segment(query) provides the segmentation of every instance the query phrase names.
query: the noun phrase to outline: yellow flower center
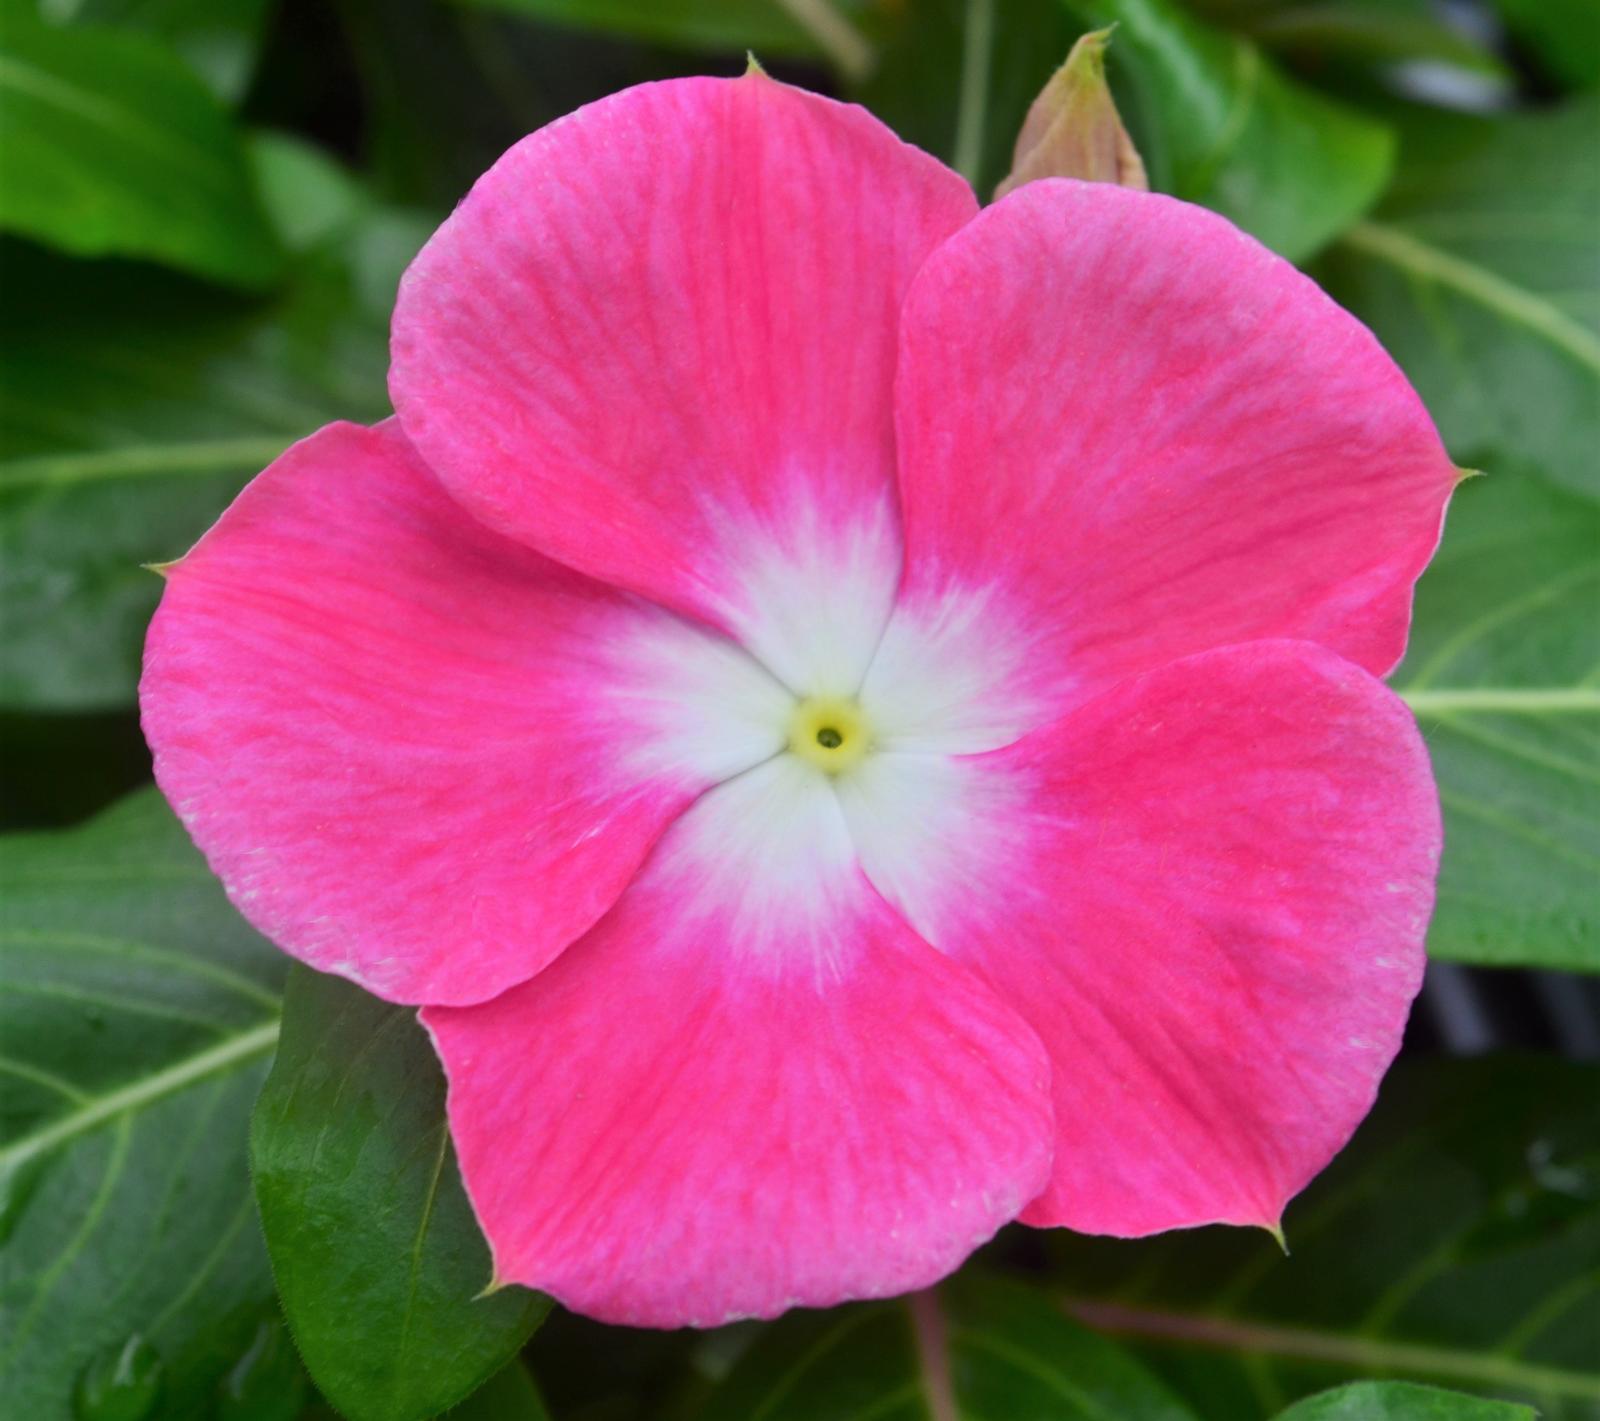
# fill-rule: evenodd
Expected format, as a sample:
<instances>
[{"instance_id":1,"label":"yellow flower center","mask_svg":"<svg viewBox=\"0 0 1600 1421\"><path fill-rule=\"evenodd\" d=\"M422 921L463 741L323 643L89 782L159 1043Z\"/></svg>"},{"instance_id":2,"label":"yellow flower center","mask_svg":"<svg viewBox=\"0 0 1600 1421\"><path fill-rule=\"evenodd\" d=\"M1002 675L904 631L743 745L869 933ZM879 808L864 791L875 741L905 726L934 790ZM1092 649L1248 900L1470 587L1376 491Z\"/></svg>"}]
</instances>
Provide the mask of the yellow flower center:
<instances>
[{"instance_id":1,"label":"yellow flower center","mask_svg":"<svg viewBox=\"0 0 1600 1421\"><path fill-rule=\"evenodd\" d=\"M870 747L872 739L869 724L860 706L852 699L833 697L815 697L803 701L796 707L790 722L789 747L796 755L830 773L841 773L859 763Z\"/></svg>"}]
</instances>

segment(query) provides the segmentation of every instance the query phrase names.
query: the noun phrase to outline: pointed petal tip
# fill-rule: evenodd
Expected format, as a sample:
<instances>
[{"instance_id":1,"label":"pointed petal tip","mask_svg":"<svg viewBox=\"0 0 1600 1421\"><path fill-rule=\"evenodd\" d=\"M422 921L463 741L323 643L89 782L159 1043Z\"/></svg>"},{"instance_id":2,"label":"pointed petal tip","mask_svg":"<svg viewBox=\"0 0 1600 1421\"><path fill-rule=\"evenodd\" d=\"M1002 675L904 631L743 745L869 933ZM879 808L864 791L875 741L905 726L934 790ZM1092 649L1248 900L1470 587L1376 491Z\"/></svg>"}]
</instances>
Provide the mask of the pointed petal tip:
<instances>
[{"instance_id":1,"label":"pointed petal tip","mask_svg":"<svg viewBox=\"0 0 1600 1421\"><path fill-rule=\"evenodd\" d=\"M1291 1252L1280 1220L1269 1224L1265 1223L1258 1226L1272 1237L1285 1257L1289 1257Z\"/></svg>"},{"instance_id":2,"label":"pointed petal tip","mask_svg":"<svg viewBox=\"0 0 1600 1421\"><path fill-rule=\"evenodd\" d=\"M746 50L746 69L740 77L744 79L770 79L770 76L761 63L753 50Z\"/></svg>"},{"instance_id":3,"label":"pointed petal tip","mask_svg":"<svg viewBox=\"0 0 1600 1421\"><path fill-rule=\"evenodd\" d=\"M499 1277L498 1273L492 1271L490 1281L470 1300L474 1302L486 1300L497 1294L510 1285L508 1281Z\"/></svg>"},{"instance_id":4,"label":"pointed petal tip","mask_svg":"<svg viewBox=\"0 0 1600 1421\"><path fill-rule=\"evenodd\" d=\"M182 557L159 562L149 562L140 564L141 569L153 573L165 581L169 578L171 571L181 565L183 558Z\"/></svg>"},{"instance_id":5,"label":"pointed petal tip","mask_svg":"<svg viewBox=\"0 0 1600 1421\"><path fill-rule=\"evenodd\" d=\"M1455 471L1456 477L1455 484L1456 488L1472 479L1486 477L1486 471L1468 467L1456 466Z\"/></svg>"}]
</instances>

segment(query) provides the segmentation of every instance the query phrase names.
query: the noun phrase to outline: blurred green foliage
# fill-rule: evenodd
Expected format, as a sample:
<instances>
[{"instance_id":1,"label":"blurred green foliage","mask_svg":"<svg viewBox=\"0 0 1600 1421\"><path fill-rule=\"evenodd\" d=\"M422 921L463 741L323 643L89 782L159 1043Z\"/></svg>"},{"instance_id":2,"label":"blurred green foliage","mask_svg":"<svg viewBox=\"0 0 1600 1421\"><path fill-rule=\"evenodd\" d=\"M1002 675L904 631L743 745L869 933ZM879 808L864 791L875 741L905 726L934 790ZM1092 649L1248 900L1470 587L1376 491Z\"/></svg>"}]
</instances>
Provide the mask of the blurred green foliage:
<instances>
[{"instance_id":1,"label":"blurred green foliage","mask_svg":"<svg viewBox=\"0 0 1600 1421\"><path fill-rule=\"evenodd\" d=\"M3 226L78 256L128 255L144 257L225 283L251 288L269 286L281 271L282 253L268 224L233 119L186 63L167 46L143 34L90 28L67 31L11 11L6 18L6 49L0 60L0 125L5 133Z\"/></svg>"}]
</instances>

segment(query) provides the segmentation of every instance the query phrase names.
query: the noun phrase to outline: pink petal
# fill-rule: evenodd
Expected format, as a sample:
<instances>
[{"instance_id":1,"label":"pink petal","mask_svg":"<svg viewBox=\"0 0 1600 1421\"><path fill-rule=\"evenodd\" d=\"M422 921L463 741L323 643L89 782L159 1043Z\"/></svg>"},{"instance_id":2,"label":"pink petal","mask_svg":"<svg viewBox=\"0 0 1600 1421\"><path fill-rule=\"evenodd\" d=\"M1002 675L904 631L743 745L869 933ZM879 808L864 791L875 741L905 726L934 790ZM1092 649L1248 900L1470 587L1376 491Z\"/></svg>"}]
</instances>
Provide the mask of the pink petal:
<instances>
[{"instance_id":1,"label":"pink petal","mask_svg":"<svg viewBox=\"0 0 1600 1421\"><path fill-rule=\"evenodd\" d=\"M608 1322L653 1326L701 1325L919 1288L946 1274L1039 1191L1049 1174L1048 1067L1033 1034L972 975L918 940L863 880L835 800L820 773L785 755L710 792L679 821L609 916L538 978L481 1007L424 1010L450 1081L449 1116L468 1191L493 1250L497 1278L545 1289L572 1308Z\"/></svg>"},{"instance_id":2,"label":"pink petal","mask_svg":"<svg viewBox=\"0 0 1600 1421\"><path fill-rule=\"evenodd\" d=\"M927 940L980 971L1033 1026L1051 1054L1058 1131L1054 1177L1023 1220L1127 1236L1211 1222L1275 1225L1287 1201L1329 1161L1368 1110L1420 983L1441 831L1425 747L1404 705L1364 671L1309 643L1263 642L1205 652L1129 681L1010 747L977 758L890 754L843 801L868 875Z\"/></svg>"},{"instance_id":3,"label":"pink petal","mask_svg":"<svg viewBox=\"0 0 1600 1421\"><path fill-rule=\"evenodd\" d=\"M335 424L297 445L254 481L196 548L174 568L149 635L140 701L159 782L246 917L293 955L395 1001L479 1001L534 973L608 909L663 828L707 784L759 762L780 748L788 699L765 672L723 639L580 576L482 528L443 492L392 423L372 430Z\"/></svg>"},{"instance_id":4,"label":"pink petal","mask_svg":"<svg viewBox=\"0 0 1600 1421\"><path fill-rule=\"evenodd\" d=\"M1458 476L1415 393L1369 332L1288 264L1214 214L1172 199L1106 185L1047 179L1025 186L956 234L923 267L907 300L897 401L909 587L875 677L887 682L897 641L935 622L960 620L969 601L1005 597L1004 640L1024 654L995 657L1001 706L1085 697L1123 677L1212 646L1272 636L1317 640L1380 675L1397 663L1406 639L1413 583L1436 545L1445 503Z\"/></svg>"},{"instance_id":5,"label":"pink petal","mask_svg":"<svg viewBox=\"0 0 1600 1421\"><path fill-rule=\"evenodd\" d=\"M782 677L805 680L822 611L867 622L853 672L858 678L886 619L900 560L893 520L894 458L892 387L901 299L923 257L976 211L970 189L934 159L904 144L861 108L845 106L754 75L738 80L690 79L639 86L586 107L523 140L495 165L426 247L404 280L395 314L391 390L407 434L455 495L484 522L570 565L732 629ZM861 579L812 582L803 608L763 599L764 570L854 539L872 544Z\"/></svg>"}]
</instances>

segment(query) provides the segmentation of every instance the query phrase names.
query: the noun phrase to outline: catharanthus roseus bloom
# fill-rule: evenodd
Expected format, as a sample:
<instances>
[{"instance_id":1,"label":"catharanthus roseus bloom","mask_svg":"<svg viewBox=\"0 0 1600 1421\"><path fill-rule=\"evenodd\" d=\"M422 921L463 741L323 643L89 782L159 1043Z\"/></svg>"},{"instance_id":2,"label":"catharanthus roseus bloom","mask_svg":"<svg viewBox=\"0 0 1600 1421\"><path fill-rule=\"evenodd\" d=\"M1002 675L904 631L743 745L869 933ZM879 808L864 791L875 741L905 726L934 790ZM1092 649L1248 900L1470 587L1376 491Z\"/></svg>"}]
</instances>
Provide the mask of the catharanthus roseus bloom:
<instances>
[{"instance_id":1,"label":"catharanthus roseus bloom","mask_svg":"<svg viewBox=\"0 0 1600 1421\"><path fill-rule=\"evenodd\" d=\"M966 184L867 115L756 76L645 85L579 111L511 149L438 232L403 281L392 331L395 421L323 429L270 467L175 569L150 634L142 701L160 783L245 914L292 954L422 1011L449 1077L453 1139L498 1274L614 1322L700 1325L925 1285L1010 1219L1128 1236L1214 1221L1270 1226L1368 1109L1418 984L1441 830L1425 752L1405 708L1376 680L1402 653L1414 580L1432 552L1455 473L1416 397L1370 335L1299 274L1217 216L1166 197L1068 181L1037 181L980 214Z\"/></svg>"}]
</instances>

